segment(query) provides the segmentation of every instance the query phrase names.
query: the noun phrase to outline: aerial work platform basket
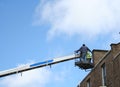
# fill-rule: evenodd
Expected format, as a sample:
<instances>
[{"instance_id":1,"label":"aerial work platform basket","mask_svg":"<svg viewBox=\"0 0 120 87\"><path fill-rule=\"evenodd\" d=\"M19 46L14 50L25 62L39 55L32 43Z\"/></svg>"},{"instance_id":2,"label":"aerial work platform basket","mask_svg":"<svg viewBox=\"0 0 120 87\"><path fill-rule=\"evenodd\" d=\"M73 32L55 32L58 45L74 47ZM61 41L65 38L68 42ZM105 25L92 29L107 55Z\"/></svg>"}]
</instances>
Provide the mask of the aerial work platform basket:
<instances>
[{"instance_id":1,"label":"aerial work platform basket","mask_svg":"<svg viewBox=\"0 0 120 87\"><path fill-rule=\"evenodd\" d=\"M84 70L88 69L92 69L94 67L94 63L92 63L92 62L87 60L83 61L81 58L81 57L80 53L75 53L76 57L75 62L75 66L77 66L81 69L86 69Z\"/></svg>"},{"instance_id":2,"label":"aerial work platform basket","mask_svg":"<svg viewBox=\"0 0 120 87\"><path fill-rule=\"evenodd\" d=\"M94 67L94 64L92 63L90 63L86 61L87 62L79 61L75 61L75 66L77 66L82 69L86 69L84 70L89 69L90 69Z\"/></svg>"}]
</instances>

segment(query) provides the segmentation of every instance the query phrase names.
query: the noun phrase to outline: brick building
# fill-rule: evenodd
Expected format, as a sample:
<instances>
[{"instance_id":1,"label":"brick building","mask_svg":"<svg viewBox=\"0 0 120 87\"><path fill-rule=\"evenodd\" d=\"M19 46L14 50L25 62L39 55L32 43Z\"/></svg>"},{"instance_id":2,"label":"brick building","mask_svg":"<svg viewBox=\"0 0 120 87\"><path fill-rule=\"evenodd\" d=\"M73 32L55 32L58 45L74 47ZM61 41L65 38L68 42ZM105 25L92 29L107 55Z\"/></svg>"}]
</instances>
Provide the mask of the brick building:
<instances>
[{"instance_id":1,"label":"brick building","mask_svg":"<svg viewBox=\"0 0 120 87\"><path fill-rule=\"evenodd\" d=\"M111 44L111 50L107 51L109 50L93 50L93 59L94 67L91 71L83 80L77 87L120 87L120 43L116 43L118 44Z\"/></svg>"}]
</instances>

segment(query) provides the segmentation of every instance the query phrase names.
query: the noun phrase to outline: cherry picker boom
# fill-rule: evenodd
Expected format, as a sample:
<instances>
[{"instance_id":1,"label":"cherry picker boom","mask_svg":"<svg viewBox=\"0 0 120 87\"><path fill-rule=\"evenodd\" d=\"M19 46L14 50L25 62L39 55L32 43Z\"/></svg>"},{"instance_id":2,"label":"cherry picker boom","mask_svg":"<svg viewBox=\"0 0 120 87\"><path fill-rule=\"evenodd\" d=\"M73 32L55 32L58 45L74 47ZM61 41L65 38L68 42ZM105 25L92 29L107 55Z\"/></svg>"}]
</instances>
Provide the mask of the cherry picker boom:
<instances>
[{"instance_id":1,"label":"cherry picker boom","mask_svg":"<svg viewBox=\"0 0 120 87\"><path fill-rule=\"evenodd\" d=\"M71 60L76 59L78 59L80 56L80 54L75 54L67 56L66 56L52 59L44 61L31 64L29 64L15 68L7 70L1 71L0 72L0 77L2 77L14 74L21 73L25 71L26 71L38 68L48 66L50 66L54 64L62 62ZM76 61L75 64L77 66L79 66L79 68L86 69L93 68L93 64L85 63L79 62L81 61Z\"/></svg>"}]
</instances>

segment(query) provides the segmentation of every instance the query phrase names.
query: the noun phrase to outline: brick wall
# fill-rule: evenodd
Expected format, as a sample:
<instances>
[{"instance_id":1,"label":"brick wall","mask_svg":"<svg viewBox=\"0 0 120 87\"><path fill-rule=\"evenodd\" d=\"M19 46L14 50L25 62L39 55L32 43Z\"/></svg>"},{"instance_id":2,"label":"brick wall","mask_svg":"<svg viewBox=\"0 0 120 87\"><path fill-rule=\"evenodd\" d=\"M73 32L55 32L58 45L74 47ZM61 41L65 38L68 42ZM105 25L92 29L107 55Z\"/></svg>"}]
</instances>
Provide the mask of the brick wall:
<instances>
[{"instance_id":1,"label":"brick wall","mask_svg":"<svg viewBox=\"0 0 120 87\"><path fill-rule=\"evenodd\" d=\"M114 87L120 87L120 55L119 53L117 57L115 57L115 59L113 61L113 72L114 78L113 76L113 81L114 85L113 83Z\"/></svg>"}]
</instances>

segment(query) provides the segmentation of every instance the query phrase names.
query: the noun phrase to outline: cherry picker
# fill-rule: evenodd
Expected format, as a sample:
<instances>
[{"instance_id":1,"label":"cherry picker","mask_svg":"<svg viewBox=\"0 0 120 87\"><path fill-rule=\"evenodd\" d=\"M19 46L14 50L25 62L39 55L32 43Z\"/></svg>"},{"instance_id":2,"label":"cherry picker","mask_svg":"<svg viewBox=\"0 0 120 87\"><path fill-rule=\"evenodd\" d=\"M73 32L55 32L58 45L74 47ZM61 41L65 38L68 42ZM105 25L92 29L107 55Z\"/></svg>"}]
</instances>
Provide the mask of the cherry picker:
<instances>
[{"instance_id":1,"label":"cherry picker","mask_svg":"<svg viewBox=\"0 0 120 87\"><path fill-rule=\"evenodd\" d=\"M22 66L21 67L17 67L12 69L1 71L0 72L0 77L2 77L10 75L24 72L30 70L43 67L47 66L51 66L51 65L66 61L72 60L75 59L75 66L77 66L82 69L86 69L84 70L89 69L90 69L94 67L93 63L83 62L77 59L81 58L80 57L80 54L75 54L77 53L70 55L61 57L48 60L40 62L35 63Z\"/></svg>"}]
</instances>

